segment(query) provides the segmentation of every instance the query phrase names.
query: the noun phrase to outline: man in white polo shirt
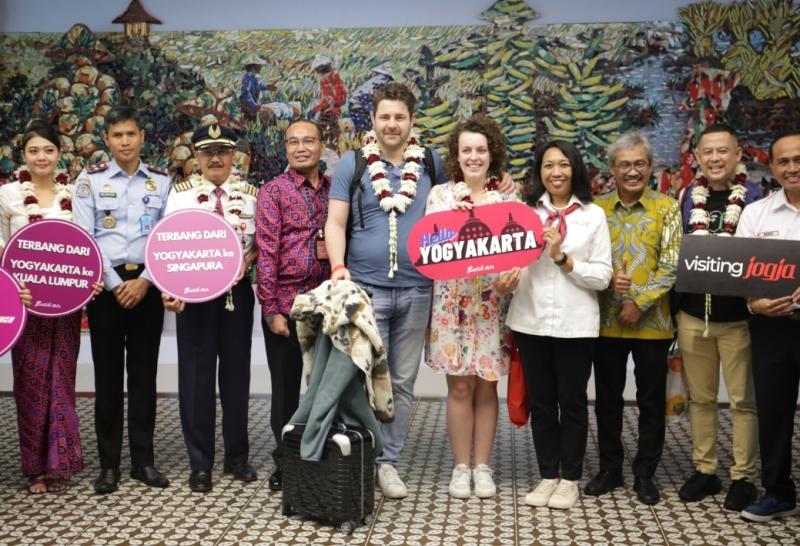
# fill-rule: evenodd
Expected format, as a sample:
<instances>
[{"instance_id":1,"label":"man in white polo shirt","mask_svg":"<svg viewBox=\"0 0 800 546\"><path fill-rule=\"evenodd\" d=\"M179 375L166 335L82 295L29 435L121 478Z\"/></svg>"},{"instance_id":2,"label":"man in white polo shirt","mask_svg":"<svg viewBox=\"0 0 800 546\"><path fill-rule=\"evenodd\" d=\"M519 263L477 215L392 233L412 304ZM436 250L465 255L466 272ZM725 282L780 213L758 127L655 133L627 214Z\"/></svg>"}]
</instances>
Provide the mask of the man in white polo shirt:
<instances>
[{"instance_id":1,"label":"man in white polo shirt","mask_svg":"<svg viewBox=\"0 0 800 546\"><path fill-rule=\"evenodd\" d=\"M800 285L793 293L779 298L749 298L748 308L752 314L749 324L751 334L753 366L762 468L762 483L765 489L765 495L741 512L742 517L751 521L764 522L796 513L796 489L791 477L792 442L800 376L800 291ZM742 213L736 236L741 237L780 239L798 241L797 246L787 258L795 258L800 252L800 130L780 137L773 142L769 151L770 168L782 189L746 208Z\"/></svg>"}]
</instances>

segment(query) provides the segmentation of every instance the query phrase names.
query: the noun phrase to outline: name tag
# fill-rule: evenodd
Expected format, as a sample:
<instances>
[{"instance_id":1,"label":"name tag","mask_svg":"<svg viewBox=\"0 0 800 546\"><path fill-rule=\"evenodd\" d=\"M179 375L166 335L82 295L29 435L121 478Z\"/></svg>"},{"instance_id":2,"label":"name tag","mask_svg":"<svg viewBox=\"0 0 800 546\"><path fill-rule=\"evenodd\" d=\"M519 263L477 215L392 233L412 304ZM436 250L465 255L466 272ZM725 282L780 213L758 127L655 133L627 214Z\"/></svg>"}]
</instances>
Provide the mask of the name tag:
<instances>
[{"instance_id":1,"label":"name tag","mask_svg":"<svg viewBox=\"0 0 800 546\"><path fill-rule=\"evenodd\" d=\"M115 198L117 197L117 193L115 192L100 192L98 197L105 198Z\"/></svg>"},{"instance_id":2,"label":"name tag","mask_svg":"<svg viewBox=\"0 0 800 546\"><path fill-rule=\"evenodd\" d=\"M767 231L758 233L757 236L759 238L774 238L779 237L780 234L778 230L774 230L772 231Z\"/></svg>"},{"instance_id":3,"label":"name tag","mask_svg":"<svg viewBox=\"0 0 800 546\"><path fill-rule=\"evenodd\" d=\"M152 229L154 224L153 217L148 214L140 217L139 221L140 227L140 231L141 235L148 235Z\"/></svg>"}]
</instances>

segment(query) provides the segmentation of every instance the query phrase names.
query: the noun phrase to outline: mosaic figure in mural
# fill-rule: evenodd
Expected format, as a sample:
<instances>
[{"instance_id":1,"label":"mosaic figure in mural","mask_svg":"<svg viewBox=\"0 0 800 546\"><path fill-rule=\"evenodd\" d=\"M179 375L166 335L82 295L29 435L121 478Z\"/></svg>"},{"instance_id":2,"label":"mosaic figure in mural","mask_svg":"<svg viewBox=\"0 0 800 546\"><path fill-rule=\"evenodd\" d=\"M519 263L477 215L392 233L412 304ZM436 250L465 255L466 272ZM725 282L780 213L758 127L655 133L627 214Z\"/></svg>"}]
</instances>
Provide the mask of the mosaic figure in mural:
<instances>
[{"instance_id":1,"label":"mosaic figure in mural","mask_svg":"<svg viewBox=\"0 0 800 546\"><path fill-rule=\"evenodd\" d=\"M334 68L332 59L323 55L317 55L314 59L311 68L319 76L319 87L311 107L308 111L308 117L319 124L323 132L323 140L328 144L336 144L339 134L339 117L347 96L347 91L344 83L340 75Z\"/></svg>"},{"instance_id":2,"label":"mosaic figure in mural","mask_svg":"<svg viewBox=\"0 0 800 546\"><path fill-rule=\"evenodd\" d=\"M356 88L351 94L349 100L349 109L350 117L356 133L359 134L371 130L372 126L370 117L372 110L372 97L376 88L386 84L395 80L395 79L388 62L384 62L370 69L372 73L370 78Z\"/></svg>"},{"instance_id":3,"label":"mosaic figure in mural","mask_svg":"<svg viewBox=\"0 0 800 546\"><path fill-rule=\"evenodd\" d=\"M420 98L416 125L423 140L443 153L446 139L459 120L481 111L502 125L509 143L509 171L520 181L527 173L537 143L557 137L576 142L590 167L596 194L615 187L607 165L607 148L624 130L639 129L652 139L659 189L675 191L693 180L696 166L690 152L697 136L708 123L726 122L743 135L744 160L755 177L768 175L764 151L769 140L784 128L800 125L800 8L790 0L690 4L678 10L679 21L603 24L535 25L538 14L522 0L498 0L482 13L486 25L226 32L149 32L149 23L125 22L125 32L96 35L80 24L65 34L7 35L0 49L3 67L0 79L0 114L7 123L0 127L0 176L8 176L19 160L12 155L24 119L37 112L59 125L65 144L62 165L75 173L85 164L106 160L98 125L105 110L120 102L141 110L148 140L142 152L148 161L170 169L180 180L197 167L186 138L198 126L215 122L236 131L242 140L234 167L256 185L273 178L285 169L286 157L281 135L290 121L309 114L323 125L326 145L323 160L329 168L344 151L358 145L359 135L371 128L368 114L374 89L392 80L407 83Z\"/></svg>"},{"instance_id":4,"label":"mosaic figure in mural","mask_svg":"<svg viewBox=\"0 0 800 546\"><path fill-rule=\"evenodd\" d=\"M258 118L267 123L274 119L274 114L268 109L261 109L260 98L261 92L271 91L275 91L275 86L266 84L259 82L258 76L265 61L255 55L251 55L244 62L245 73L242 79L239 97L240 104L243 117L247 120L254 120Z\"/></svg>"}]
</instances>

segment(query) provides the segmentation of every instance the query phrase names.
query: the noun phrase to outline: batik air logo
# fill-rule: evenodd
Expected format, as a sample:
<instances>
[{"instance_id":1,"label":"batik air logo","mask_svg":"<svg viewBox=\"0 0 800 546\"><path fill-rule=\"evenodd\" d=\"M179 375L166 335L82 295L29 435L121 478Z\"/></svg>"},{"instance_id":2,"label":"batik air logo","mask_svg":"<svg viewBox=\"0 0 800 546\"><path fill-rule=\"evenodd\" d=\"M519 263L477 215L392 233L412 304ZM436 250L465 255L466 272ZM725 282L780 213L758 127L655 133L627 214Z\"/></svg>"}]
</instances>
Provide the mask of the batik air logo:
<instances>
[{"instance_id":1,"label":"batik air logo","mask_svg":"<svg viewBox=\"0 0 800 546\"><path fill-rule=\"evenodd\" d=\"M0 316L0 324L7 325L13 324L16 320L16 317L12 316Z\"/></svg>"},{"instance_id":2,"label":"batik air logo","mask_svg":"<svg viewBox=\"0 0 800 546\"><path fill-rule=\"evenodd\" d=\"M684 258L684 263L688 271L700 272L723 273L735 278L748 279L757 279L765 281L776 282L780 280L796 280L796 264L787 263L783 258L776 262L760 262L753 256L747 262L741 261L730 261L709 256L702 258L696 255L693 259Z\"/></svg>"}]
</instances>

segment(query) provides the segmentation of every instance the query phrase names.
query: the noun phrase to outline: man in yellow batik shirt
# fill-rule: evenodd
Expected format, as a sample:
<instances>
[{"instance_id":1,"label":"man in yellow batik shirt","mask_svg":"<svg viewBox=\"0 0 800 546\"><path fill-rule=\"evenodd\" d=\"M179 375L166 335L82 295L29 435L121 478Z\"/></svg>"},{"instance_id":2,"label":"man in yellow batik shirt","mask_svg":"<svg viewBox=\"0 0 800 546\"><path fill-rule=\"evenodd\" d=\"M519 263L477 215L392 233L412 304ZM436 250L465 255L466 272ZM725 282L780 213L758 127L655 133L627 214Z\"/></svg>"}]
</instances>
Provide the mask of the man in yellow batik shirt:
<instances>
[{"instance_id":1,"label":"man in yellow batik shirt","mask_svg":"<svg viewBox=\"0 0 800 546\"><path fill-rule=\"evenodd\" d=\"M597 198L594 202L605 210L610 233L614 273L609 288L600 294L601 326L595 353L594 366L600 464L599 473L585 486L585 494L595 496L602 495L622 485L623 446L621 438L624 388L629 354L633 356L639 412L637 452L633 461L634 487L640 502L653 505L661 499L653 478L664 448L667 356L673 336L673 325L669 309L669 290L674 284L682 233L679 203L674 199L646 187L652 173L652 149L646 137L636 132L622 135L609 149L610 170L616 180L617 190Z\"/></svg>"}]
</instances>

